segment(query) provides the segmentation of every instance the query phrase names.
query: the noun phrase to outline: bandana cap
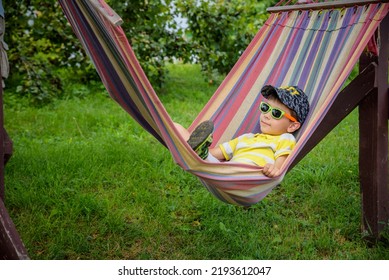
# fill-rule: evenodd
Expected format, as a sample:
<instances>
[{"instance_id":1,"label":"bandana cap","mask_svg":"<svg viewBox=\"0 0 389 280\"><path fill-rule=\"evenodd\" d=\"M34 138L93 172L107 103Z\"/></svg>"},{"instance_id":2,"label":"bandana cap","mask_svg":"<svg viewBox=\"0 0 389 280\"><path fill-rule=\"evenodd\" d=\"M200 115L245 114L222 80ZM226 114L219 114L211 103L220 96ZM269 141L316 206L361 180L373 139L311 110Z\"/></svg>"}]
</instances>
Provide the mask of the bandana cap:
<instances>
[{"instance_id":1,"label":"bandana cap","mask_svg":"<svg viewBox=\"0 0 389 280\"><path fill-rule=\"evenodd\" d=\"M262 95L266 98L273 93L275 93L283 104L296 113L298 121L302 124L305 120L309 112L309 104L307 95L297 86L276 87L269 85L265 85L261 90Z\"/></svg>"}]
</instances>

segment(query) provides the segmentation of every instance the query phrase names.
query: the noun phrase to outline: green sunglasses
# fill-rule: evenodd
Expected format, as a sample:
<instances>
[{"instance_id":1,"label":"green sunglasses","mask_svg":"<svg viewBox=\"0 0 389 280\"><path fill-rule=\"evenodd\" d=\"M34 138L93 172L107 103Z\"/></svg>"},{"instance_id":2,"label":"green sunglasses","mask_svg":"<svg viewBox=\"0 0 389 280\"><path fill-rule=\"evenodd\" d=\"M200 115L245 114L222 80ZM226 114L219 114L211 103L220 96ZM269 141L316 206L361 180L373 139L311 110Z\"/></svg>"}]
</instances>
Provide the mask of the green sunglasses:
<instances>
[{"instance_id":1,"label":"green sunglasses","mask_svg":"<svg viewBox=\"0 0 389 280\"><path fill-rule=\"evenodd\" d=\"M274 119L278 120L282 118L284 116L293 122L297 122L297 120L289 114L282 110L277 108L273 108L272 106L267 103L262 101L260 104L260 111L263 113L267 113L271 111L271 115Z\"/></svg>"}]
</instances>

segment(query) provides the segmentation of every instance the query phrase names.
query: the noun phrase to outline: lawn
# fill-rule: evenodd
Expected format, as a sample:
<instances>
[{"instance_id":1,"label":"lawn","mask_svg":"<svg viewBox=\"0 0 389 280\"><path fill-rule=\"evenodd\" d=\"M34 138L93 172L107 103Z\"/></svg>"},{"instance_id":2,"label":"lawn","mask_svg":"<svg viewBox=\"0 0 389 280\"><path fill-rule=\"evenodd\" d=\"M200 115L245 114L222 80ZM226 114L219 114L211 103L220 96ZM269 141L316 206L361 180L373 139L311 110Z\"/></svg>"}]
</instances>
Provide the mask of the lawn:
<instances>
[{"instance_id":1,"label":"lawn","mask_svg":"<svg viewBox=\"0 0 389 280\"><path fill-rule=\"evenodd\" d=\"M358 112L354 111L285 177L284 181L261 202L248 209L223 203L214 198L194 176L181 170L173 161L168 151L125 113L107 94L102 87L91 90L81 85L71 85L66 90L76 93L87 92L86 96L56 101L52 104L41 108L32 107L16 100L5 92L5 126L14 143L14 153L6 167L6 205L32 259L319 259L389 259L389 243L381 241L371 246L365 241L361 232L361 201L358 177ZM216 85L209 85L202 77L197 65L169 65L170 73L160 97L174 120L188 126L216 89Z\"/></svg>"}]
</instances>

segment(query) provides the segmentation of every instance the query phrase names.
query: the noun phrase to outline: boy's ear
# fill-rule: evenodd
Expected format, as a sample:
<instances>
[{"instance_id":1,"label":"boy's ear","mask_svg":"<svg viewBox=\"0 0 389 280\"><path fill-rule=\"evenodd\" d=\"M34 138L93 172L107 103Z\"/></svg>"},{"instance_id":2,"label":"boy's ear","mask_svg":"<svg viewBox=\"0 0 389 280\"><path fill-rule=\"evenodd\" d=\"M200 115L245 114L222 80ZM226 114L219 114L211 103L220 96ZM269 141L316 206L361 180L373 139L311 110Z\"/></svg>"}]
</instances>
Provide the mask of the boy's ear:
<instances>
[{"instance_id":1,"label":"boy's ear","mask_svg":"<svg viewBox=\"0 0 389 280\"><path fill-rule=\"evenodd\" d=\"M301 123L299 122L294 122L290 124L287 130L290 133L292 133L296 131L301 127Z\"/></svg>"}]
</instances>

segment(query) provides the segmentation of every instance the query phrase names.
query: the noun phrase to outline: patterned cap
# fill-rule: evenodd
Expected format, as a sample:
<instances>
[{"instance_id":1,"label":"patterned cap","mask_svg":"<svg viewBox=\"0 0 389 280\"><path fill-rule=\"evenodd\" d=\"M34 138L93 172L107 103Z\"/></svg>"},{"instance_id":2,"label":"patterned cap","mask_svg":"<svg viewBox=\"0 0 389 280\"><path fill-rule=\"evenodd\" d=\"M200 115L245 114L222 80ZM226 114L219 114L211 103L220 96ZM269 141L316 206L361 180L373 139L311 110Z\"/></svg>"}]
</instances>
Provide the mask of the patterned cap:
<instances>
[{"instance_id":1,"label":"patterned cap","mask_svg":"<svg viewBox=\"0 0 389 280\"><path fill-rule=\"evenodd\" d=\"M298 120L301 124L304 122L309 112L309 104L307 95L297 86L292 86L276 87L269 85L265 85L261 90L262 95L266 98L273 93L275 93L283 104L295 112L296 112Z\"/></svg>"}]
</instances>

